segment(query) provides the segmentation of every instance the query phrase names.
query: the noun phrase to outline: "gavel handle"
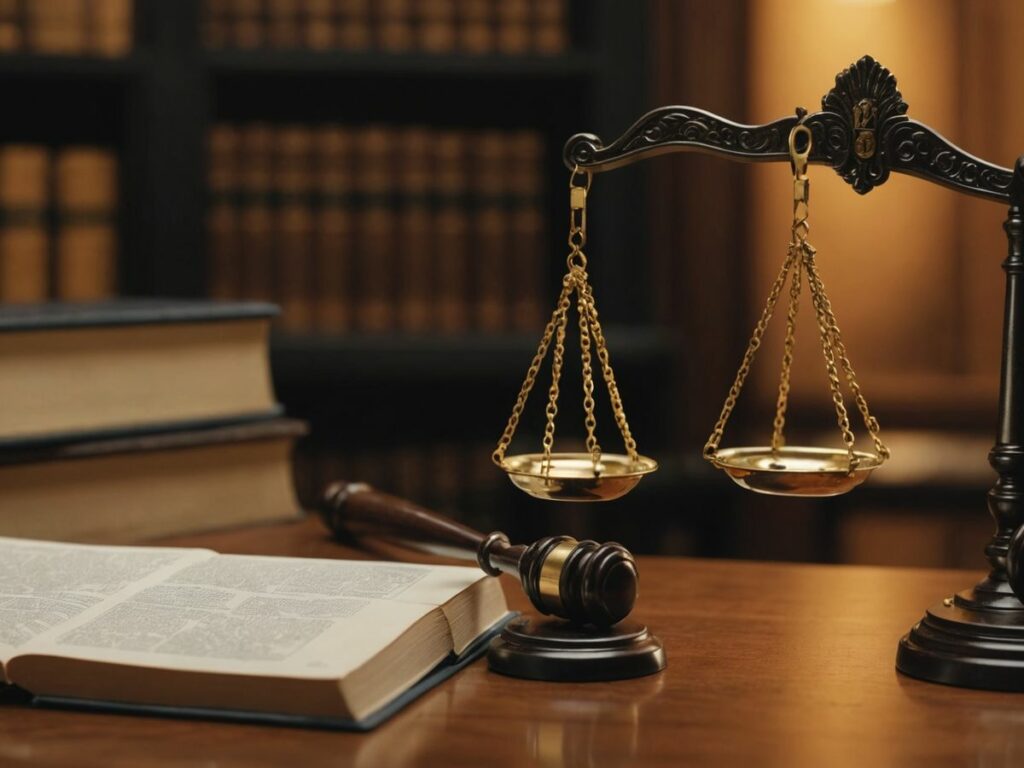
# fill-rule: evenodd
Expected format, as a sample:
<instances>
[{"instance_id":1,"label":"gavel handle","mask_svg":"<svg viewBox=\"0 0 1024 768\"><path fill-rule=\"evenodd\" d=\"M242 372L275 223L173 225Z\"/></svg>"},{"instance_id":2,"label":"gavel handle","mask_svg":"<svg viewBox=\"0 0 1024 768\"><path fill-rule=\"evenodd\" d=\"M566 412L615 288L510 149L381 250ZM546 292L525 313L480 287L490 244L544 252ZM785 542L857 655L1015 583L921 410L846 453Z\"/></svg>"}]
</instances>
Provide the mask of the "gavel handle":
<instances>
[{"instance_id":1,"label":"gavel handle","mask_svg":"<svg viewBox=\"0 0 1024 768\"><path fill-rule=\"evenodd\" d=\"M340 481L330 485L323 495L320 510L324 522L335 535L361 538L381 538L420 552L459 559L475 560L484 571L492 575L503 572L518 576L519 559L526 547L511 546L507 537L499 532L486 535L447 517L430 511L413 503L376 490L365 484Z\"/></svg>"}]
</instances>

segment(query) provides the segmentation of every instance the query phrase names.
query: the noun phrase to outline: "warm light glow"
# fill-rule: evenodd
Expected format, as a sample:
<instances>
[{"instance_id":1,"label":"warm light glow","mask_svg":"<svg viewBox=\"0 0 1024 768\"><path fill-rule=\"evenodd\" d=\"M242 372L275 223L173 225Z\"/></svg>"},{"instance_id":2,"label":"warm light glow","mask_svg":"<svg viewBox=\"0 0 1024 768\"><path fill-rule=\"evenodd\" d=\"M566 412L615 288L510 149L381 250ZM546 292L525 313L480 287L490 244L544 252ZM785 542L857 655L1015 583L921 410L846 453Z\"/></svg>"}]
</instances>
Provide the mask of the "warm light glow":
<instances>
[{"instance_id":1,"label":"warm light glow","mask_svg":"<svg viewBox=\"0 0 1024 768\"><path fill-rule=\"evenodd\" d=\"M844 5L873 6L880 6L893 4L896 0L836 0L837 4Z\"/></svg>"}]
</instances>

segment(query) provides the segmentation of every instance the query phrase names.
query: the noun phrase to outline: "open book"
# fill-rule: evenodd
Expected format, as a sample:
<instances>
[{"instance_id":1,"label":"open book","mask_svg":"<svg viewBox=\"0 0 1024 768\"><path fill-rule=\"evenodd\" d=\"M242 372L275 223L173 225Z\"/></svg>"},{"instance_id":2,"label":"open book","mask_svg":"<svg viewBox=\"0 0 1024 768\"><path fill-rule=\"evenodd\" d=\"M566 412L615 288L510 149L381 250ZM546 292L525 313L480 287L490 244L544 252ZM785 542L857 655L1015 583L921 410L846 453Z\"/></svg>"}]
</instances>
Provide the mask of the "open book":
<instances>
[{"instance_id":1,"label":"open book","mask_svg":"<svg viewBox=\"0 0 1024 768\"><path fill-rule=\"evenodd\" d=\"M199 549L95 546L0 538L0 657L4 682L26 689L40 701L189 714L199 712L362 727L376 723L400 702L448 675L500 625L508 610L499 582L473 568L353 561L226 555Z\"/></svg>"}]
</instances>

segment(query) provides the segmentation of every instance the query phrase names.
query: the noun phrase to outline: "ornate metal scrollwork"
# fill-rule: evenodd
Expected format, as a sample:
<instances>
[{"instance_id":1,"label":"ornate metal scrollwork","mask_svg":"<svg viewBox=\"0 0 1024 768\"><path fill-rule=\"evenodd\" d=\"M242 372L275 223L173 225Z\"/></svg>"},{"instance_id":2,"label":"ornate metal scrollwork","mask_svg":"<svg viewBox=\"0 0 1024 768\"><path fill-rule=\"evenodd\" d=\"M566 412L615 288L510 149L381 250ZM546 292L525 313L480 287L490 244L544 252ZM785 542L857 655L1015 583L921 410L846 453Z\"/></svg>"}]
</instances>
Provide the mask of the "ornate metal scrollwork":
<instances>
[{"instance_id":1,"label":"ornate metal scrollwork","mask_svg":"<svg viewBox=\"0 0 1024 768\"><path fill-rule=\"evenodd\" d=\"M790 129L803 116L815 139L809 162L829 165L860 194L865 194L886 181L891 171L911 174L963 192L1008 201L1011 171L978 159L956 147L932 129L905 116L908 108L890 71L867 55L836 76L836 85L822 99L822 111L805 116L802 109L792 116L761 125L742 125L692 106L668 106L650 111L607 147L594 134L578 134L570 138L564 149L565 164L597 171L610 170L646 158L670 152L693 151L722 155L744 161L788 161L787 140Z\"/></svg>"},{"instance_id":2,"label":"ornate metal scrollwork","mask_svg":"<svg viewBox=\"0 0 1024 768\"><path fill-rule=\"evenodd\" d=\"M890 130L894 122L905 120L908 106L897 88L896 80L890 71L869 56L865 56L836 76L836 86L822 98L823 111L834 115L845 131L844 142L850 148L841 164L833 166L839 175L859 193L865 194L888 179L890 168L884 151L879 151L882 137Z\"/></svg>"}]
</instances>

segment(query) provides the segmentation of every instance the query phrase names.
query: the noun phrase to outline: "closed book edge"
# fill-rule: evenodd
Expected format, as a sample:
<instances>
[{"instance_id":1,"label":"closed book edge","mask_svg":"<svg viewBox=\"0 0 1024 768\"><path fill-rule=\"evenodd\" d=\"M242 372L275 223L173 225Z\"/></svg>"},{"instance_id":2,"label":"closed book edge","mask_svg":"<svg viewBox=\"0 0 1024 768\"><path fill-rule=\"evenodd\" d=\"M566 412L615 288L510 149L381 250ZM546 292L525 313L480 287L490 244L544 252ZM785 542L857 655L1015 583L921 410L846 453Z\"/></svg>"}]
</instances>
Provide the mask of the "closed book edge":
<instances>
[{"instance_id":1,"label":"closed book edge","mask_svg":"<svg viewBox=\"0 0 1024 768\"><path fill-rule=\"evenodd\" d=\"M278 406L271 410L248 417L198 422L181 422L162 425L151 425L128 429L71 433L33 438L0 440L0 466L21 463L81 459L123 453L147 452L179 449L259 439L297 438L309 433L306 424L299 420L280 418L284 407Z\"/></svg>"},{"instance_id":2,"label":"closed book edge","mask_svg":"<svg viewBox=\"0 0 1024 768\"><path fill-rule=\"evenodd\" d=\"M84 303L60 303L56 302L27 305L0 306L0 331L42 331L56 329L203 322L268 318L276 316L279 310L275 305L261 302L214 302L201 300L155 299L123 299L111 301Z\"/></svg>"},{"instance_id":3,"label":"closed book edge","mask_svg":"<svg viewBox=\"0 0 1024 768\"><path fill-rule=\"evenodd\" d=\"M233 710L161 706L157 705L137 705L51 696L35 696L31 701L33 706L119 714L224 721L363 732L371 730L387 720L425 693L451 677L483 655L493 639L518 613L510 612L479 637L460 654L451 654L411 687L369 715L361 719L323 718Z\"/></svg>"}]
</instances>

